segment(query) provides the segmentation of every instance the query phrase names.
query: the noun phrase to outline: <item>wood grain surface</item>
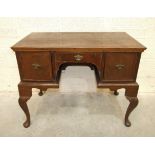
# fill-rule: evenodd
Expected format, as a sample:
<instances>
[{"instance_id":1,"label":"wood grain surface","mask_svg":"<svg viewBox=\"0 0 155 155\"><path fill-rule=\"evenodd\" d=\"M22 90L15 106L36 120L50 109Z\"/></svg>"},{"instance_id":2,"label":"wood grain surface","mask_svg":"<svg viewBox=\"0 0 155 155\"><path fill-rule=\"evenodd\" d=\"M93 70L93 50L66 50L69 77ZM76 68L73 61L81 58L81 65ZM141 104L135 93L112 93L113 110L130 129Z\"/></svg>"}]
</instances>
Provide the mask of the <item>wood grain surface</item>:
<instances>
[{"instance_id":1,"label":"wood grain surface","mask_svg":"<svg viewBox=\"0 0 155 155\"><path fill-rule=\"evenodd\" d=\"M102 51L111 52L141 52L145 50L146 48L141 44L133 38L126 33L124 32L33 32L17 43L11 48L15 51L37 51L35 50L47 51L51 50L55 51L72 51L70 52L76 51L85 52L89 51L95 52L93 51L100 52L104 52Z\"/></svg>"}]
</instances>

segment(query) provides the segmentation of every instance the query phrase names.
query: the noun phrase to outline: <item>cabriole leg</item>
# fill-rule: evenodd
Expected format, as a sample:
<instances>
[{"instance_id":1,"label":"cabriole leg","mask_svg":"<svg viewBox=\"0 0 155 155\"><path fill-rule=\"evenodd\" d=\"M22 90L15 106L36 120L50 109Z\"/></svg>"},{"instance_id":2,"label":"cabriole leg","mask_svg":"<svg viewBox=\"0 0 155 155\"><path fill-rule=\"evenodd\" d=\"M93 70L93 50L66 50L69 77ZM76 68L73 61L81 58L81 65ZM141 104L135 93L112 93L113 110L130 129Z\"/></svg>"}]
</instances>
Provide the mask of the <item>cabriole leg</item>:
<instances>
[{"instance_id":1,"label":"cabriole leg","mask_svg":"<svg viewBox=\"0 0 155 155\"><path fill-rule=\"evenodd\" d=\"M114 96L115 94L116 96L120 94L119 93L116 89L114 92Z\"/></svg>"},{"instance_id":2,"label":"cabriole leg","mask_svg":"<svg viewBox=\"0 0 155 155\"><path fill-rule=\"evenodd\" d=\"M40 88L40 92L38 94L39 96L43 96L43 92Z\"/></svg>"},{"instance_id":3,"label":"cabriole leg","mask_svg":"<svg viewBox=\"0 0 155 155\"><path fill-rule=\"evenodd\" d=\"M131 125L131 123L128 117L129 117L130 113L135 109L138 104L138 98L136 97L127 97L127 99L128 99L130 103L127 109L125 116L125 126L130 127Z\"/></svg>"},{"instance_id":4,"label":"cabriole leg","mask_svg":"<svg viewBox=\"0 0 155 155\"><path fill-rule=\"evenodd\" d=\"M19 100L19 104L20 106L24 112L26 116L26 120L23 124L24 127L27 128L30 126L30 115L29 110L27 105L27 101L29 100L32 95L32 89L28 87L24 86L21 85L23 84L19 84L18 86L19 92L19 97L20 95L18 102Z\"/></svg>"},{"instance_id":5,"label":"cabriole leg","mask_svg":"<svg viewBox=\"0 0 155 155\"><path fill-rule=\"evenodd\" d=\"M30 126L30 115L28 107L26 101L27 103L27 100L29 99L20 97L19 100L19 104L22 109L24 112L26 116L26 120L23 124L24 127L26 128Z\"/></svg>"},{"instance_id":6,"label":"cabriole leg","mask_svg":"<svg viewBox=\"0 0 155 155\"><path fill-rule=\"evenodd\" d=\"M125 126L130 127L131 125L131 123L129 119L129 116L134 109L135 109L138 104L138 100L137 96L139 85L138 87L138 83L137 85L127 88L126 87L126 92L125 93L126 97L129 101L130 102L125 115L125 122L124 120Z\"/></svg>"}]
</instances>

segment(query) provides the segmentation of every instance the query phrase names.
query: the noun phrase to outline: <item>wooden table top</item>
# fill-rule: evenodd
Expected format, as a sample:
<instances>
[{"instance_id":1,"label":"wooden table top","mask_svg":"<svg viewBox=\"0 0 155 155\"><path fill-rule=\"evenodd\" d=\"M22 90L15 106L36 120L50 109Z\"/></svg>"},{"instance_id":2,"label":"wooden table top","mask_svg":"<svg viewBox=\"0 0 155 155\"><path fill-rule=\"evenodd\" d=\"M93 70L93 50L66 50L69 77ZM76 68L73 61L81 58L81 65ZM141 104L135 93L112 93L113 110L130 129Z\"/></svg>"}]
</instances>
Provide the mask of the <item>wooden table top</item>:
<instances>
[{"instance_id":1,"label":"wooden table top","mask_svg":"<svg viewBox=\"0 0 155 155\"><path fill-rule=\"evenodd\" d=\"M143 51L147 48L141 44L125 32L33 32L20 41L15 44L15 45L11 47L14 51L38 51L36 50L45 51L70 51L74 50L74 51L78 50L85 51L92 51L101 52L105 51L112 52L141 52Z\"/></svg>"}]
</instances>

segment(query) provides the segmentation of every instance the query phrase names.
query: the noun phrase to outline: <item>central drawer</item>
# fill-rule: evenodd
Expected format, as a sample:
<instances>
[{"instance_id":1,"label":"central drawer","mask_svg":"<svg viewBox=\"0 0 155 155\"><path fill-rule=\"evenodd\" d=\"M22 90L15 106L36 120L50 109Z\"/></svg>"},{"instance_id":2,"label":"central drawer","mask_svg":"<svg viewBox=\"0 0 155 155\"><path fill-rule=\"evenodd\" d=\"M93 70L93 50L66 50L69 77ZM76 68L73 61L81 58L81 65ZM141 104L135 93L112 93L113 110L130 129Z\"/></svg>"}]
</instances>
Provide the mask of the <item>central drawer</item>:
<instances>
[{"instance_id":1,"label":"central drawer","mask_svg":"<svg viewBox=\"0 0 155 155\"><path fill-rule=\"evenodd\" d=\"M57 53L55 54L55 58L56 62L67 63L67 62L80 63L93 63L97 64L95 63L100 63L102 56L102 54L100 53L96 53L92 52L94 53L88 52L90 53Z\"/></svg>"}]
</instances>

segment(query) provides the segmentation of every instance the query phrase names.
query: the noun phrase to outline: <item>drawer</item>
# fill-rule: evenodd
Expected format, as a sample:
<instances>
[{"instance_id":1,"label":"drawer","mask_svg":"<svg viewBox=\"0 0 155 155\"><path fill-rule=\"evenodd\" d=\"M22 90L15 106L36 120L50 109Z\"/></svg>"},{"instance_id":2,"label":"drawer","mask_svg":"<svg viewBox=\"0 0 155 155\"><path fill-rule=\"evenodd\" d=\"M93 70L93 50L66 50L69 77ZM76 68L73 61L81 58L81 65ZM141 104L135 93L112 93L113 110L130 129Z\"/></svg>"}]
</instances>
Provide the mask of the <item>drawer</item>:
<instances>
[{"instance_id":1,"label":"drawer","mask_svg":"<svg viewBox=\"0 0 155 155\"><path fill-rule=\"evenodd\" d=\"M105 81L134 81L136 79L137 69L138 71L139 59L139 55L136 53L106 53L105 56L105 68L103 74L104 74L103 76Z\"/></svg>"},{"instance_id":2,"label":"drawer","mask_svg":"<svg viewBox=\"0 0 155 155\"><path fill-rule=\"evenodd\" d=\"M88 52L90 53L85 53L81 52L83 53L56 53L55 56L55 60L58 62L64 63L68 62L81 63L93 63L97 64L95 63L100 63L102 56L102 54L100 53L96 53Z\"/></svg>"},{"instance_id":3,"label":"drawer","mask_svg":"<svg viewBox=\"0 0 155 155\"><path fill-rule=\"evenodd\" d=\"M20 71L21 79L27 81L51 81L52 79L52 69L51 60L51 56L49 52L40 52L42 53L36 52L25 52L17 54L17 57Z\"/></svg>"}]
</instances>

